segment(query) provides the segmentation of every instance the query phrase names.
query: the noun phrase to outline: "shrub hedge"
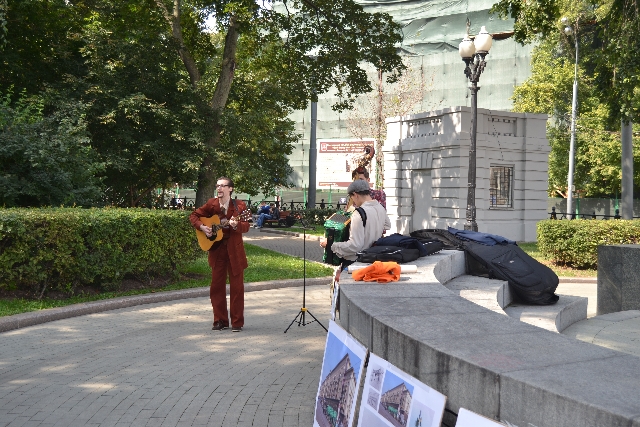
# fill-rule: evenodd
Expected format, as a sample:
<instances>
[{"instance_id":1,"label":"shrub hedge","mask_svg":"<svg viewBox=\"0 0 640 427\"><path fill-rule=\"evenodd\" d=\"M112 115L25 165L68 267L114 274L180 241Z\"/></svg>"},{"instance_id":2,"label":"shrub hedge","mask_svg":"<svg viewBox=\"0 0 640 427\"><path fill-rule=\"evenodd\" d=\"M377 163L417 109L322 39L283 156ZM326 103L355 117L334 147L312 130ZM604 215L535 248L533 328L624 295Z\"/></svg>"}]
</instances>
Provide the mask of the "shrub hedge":
<instances>
[{"instance_id":1,"label":"shrub hedge","mask_svg":"<svg viewBox=\"0 0 640 427\"><path fill-rule=\"evenodd\" d=\"M0 289L15 290L42 291L46 288L71 293L77 285L92 285L113 290L127 276L143 277L166 273L176 269L177 264L194 258L200 251L194 238L194 230L187 219L190 212L140 209L118 209L114 208L98 209L59 208L31 209L18 208L14 209L0 209Z\"/></svg>"},{"instance_id":2,"label":"shrub hedge","mask_svg":"<svg viewBox=\"0 0 640 427\"><path fill-rule=\"evenodd\" d=\"M336 208L326 208L322 209L316 208L318 209L313 209L299 210L292 212L296 217L299 216L303 218L311 224L318 225L322 226L327 218L336 212Z\"/></svg>"},{"instance_id":3,"label":"shrub hedge","mask_svg":"<svg viewBox=\"0 0 640 427\"><path fill-rule=\"evenodd\" d=\"M564 264L579 268L597 268L597 245L630 244L640 244L640 220L546 220L537 223L537 232L538 248L545 257L559 264Z\"/></svg>"}]
</instances>

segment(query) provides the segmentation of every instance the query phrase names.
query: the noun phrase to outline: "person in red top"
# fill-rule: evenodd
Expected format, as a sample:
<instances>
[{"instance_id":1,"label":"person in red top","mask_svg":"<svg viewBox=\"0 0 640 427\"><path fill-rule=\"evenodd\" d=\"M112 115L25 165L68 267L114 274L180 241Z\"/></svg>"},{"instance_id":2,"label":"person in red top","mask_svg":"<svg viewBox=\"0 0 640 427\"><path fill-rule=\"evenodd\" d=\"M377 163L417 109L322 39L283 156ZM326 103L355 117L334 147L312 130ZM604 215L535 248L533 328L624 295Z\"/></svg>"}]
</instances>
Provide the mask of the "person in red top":
<instances>
[{"instance_id":1,"label":"person in red top","mask_svg":"<svg viewBox=\"0 0 640 427\"><path fill-rule=\"evenodd\" d=\"M370 191L371 199L376 200L386 209L386 194L383 190L379 190L371 189ZM360 179L370 183L370 177L369 172L363 168L359 168L353 172L353 179Z\"/></svg>"},{"instance_id":2,"label":"person in red top","mask_svg":"<svg viewBox=\"0 0 640 427\"><path fill-rule=\"evenodd\" d=\"M230 199L233 191L233 181L226 177L220 177L217 181L217 197L209 199L206 204L192 212L189 219L193 226L211 237L212 229L201 222L200 218L218 215L223 226L223 238L212 246L208 254L208 263L212 270L212 276L210 288L210 297L213 310L213 330L219 331L229 327L229 312L233 332L240 332L244 325L244 270L248 265L243 242L242 233L249 232L249 222L234 218L246 210L246 205L243 201ZM226 285L227 274L230 282L230 310L227 312Z\"/></svg>"}]
</instances>

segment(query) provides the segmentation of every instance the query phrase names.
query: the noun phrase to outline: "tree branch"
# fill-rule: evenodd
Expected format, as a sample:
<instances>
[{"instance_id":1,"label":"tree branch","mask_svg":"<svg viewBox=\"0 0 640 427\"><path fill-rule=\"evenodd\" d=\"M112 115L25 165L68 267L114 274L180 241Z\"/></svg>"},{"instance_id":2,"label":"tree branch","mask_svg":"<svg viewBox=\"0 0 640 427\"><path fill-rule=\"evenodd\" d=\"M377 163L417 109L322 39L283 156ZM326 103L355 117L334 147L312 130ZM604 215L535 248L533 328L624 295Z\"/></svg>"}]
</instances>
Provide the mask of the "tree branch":
<instances>
[{"instance_id":1,"label":"tree branch","mask_svg":"<svg viewBox=\"0 0 640 427\"><path fill-rule=\"evenodd\" d=\"M239 24L236 19L235 15L231 15L229 21L228 29L225 39L225 44L223 54L223 58L219 76L211 102L211 106L214 111L218 112L225 108L230 91L236 65L236 57L239 35Z\"/></svg>"},{"instance_id":2,"label":"tree branch","mask_svg":"<svg viewBox=\"0 0 640 427\"><path fill-rule=\"evenodd\" d=\"M177 51L190 77L191 85L195 90L201 79L201 75L198 69L195 61L191 54L185 45L180 21L181 13L181 0L174 0L174 5L172 14L167 8L163 1L164 0L156 0L156 3L161 10L165 19L169 24L172 30L172 34L174 41L178 44Z\"/></svg>"}]
</instances>

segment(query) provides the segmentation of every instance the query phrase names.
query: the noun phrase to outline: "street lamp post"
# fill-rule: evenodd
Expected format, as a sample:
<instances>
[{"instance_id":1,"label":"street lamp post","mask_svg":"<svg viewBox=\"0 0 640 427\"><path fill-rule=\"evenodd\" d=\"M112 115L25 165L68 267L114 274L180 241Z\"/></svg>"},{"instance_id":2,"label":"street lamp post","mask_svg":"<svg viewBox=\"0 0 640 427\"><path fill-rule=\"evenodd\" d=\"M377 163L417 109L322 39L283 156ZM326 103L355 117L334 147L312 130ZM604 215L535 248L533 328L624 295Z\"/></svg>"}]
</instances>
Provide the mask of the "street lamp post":
<instances>
[{"instance_id":1,"label":"street lamp post","mask_svg":"<svg viewBox=\"0 0 640 427\"><path fill-rule=\"evenodd\" d=\"M578 87L578 65L579 51L577 30L575 36L575 62L572 105L572 110L571 133L570 143L569 162L567 200L567 215L569 219L573 219L574 215L573 208L573 181L575 166L574 162L575 154L576 132L576 119L577 109ZM570 35L574 33L574 28L568 24L569 22L568 18L564 17L560 20L565 27L564 30L566 35Z\"/></svg>"},{"instance_id":2,"label":"street lamp post","mask_svg":"<svg viewBox=\"0 0 640 427\"><path fill-rule=\"evenodd\" d=\"M317 158L316 133L317 119L317 101L311 100L311 112L310 135L309 162L309 189L307 203L308 204L307 208L314 209L316 200L316 180Z\"/></svg>"},{"instance_id":3,"label":"street lamp post","mask_svg":"<svg viewBox=\"0 0 640 427\"><path fill-rule=\"evenodd\" d=\"M316 182L317 160L316 129L317 125L317 96L316 81L314 72L317 66L318 55L315 50L306 55L312 62L312 79L313 85L311 97L311 110L310 133L309 162L309 172L308 176L309 180L308 189L308 195L305 207L307 209L315 209L317 184Z\"/></svg>"},{"instance_id":4,"label":"street lamp post","mask_svg":"<svg viewBox=\"0 0 640 427\"><path fill-rule=\"evenodd\" d=\"M466 65L465 74L470 81L472 117L470 139L468 178L468 188L465 230L479 231L476 221L476 207L475 200L476 178L476 150L477 128L477 93L479 89L478 85L479 79L486 65L485 58L491 48L492 42L492 37L486 30L483 25L480 32L473 42L469 36L469 28L470 24L467 20L467 34L459 46L459 53Z\"/></svg>"}]
</instances>

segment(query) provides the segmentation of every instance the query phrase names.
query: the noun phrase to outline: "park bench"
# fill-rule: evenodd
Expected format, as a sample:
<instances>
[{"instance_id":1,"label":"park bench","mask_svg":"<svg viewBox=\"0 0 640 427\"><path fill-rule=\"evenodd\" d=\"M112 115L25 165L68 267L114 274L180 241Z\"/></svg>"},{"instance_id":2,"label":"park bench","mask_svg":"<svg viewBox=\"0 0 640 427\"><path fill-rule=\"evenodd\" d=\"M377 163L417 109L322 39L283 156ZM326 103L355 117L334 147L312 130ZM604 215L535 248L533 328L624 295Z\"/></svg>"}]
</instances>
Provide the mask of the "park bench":
<instances>
[{"instance_id":1,"label":"park bench","mask_svg":"<svg viewBox=\"0 0 640 427\"><path fill-rule=\"evenodd\" d=\"M281 211L279 219L268 219L264 221L263 225L287 227L291 226L296 222L290 211Z\"/></svg>"}]
</instances>

